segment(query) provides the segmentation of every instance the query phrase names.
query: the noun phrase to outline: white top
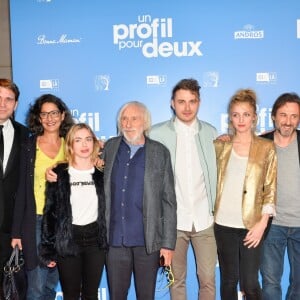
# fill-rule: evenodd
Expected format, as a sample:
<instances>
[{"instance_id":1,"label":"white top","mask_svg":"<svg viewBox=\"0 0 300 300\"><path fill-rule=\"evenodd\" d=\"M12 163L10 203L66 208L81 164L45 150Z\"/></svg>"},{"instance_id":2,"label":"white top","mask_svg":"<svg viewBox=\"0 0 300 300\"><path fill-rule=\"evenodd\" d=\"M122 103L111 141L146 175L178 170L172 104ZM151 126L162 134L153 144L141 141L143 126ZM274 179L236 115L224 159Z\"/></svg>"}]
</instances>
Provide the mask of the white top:
<instances>
[{"instance_id":1,"label":"white top","mask_svg":"<svg viewBox=\"0 0 300 300\"><path fill-rule=\"evenodd\" d=\"M86 225L96 221L98 216L98 198L97 196L94 182L91 175L95 172L94 168L87 170L78 170L69 165L70 182L71 188L71 198L70 200L72 209L72 213L73 219L72 224L77 225Z\"/></svg>"},{"instance_id":2,"label":"white top","mask_svg":"<svg viewBox=\"0 0 300 300\"><path fill-rule=\"evenodd\" d=\"M242 218L242 208L243 188L247 165L248 157L240 156L232 148L232 151L228 163L224 180L224 184L219 207L216 217L216 223L220 225L236 228L245 228Z\"/></svg>"},{"instance_id":3,"label":"white top","mask_svg":"<svg viewBox=\"0 0 300 300\"><path fill-rule=\"evenodd\" d=\"M10 119L9 119L1 125L3 125L2 133L3 131L4 148L3 167L3 173L5 171L9 157L12 147L14 136L14 128Z\"/></svg>"},{"instance_id":4,"label":"white top","mask_svg":"<svg viewBox=\"0 0 300 300\"><path fill-rule=\"evenodd\" d=\"M197 149L196 141L198 130L198 125L196 120L189 126L175 118L175 128L177 135L176 157L175 166L175 185L177 204L177 230L192 231L194 225L196 232L206 229L211 226L213 222L213 218L209 213L209 207L207 194L204 179L203 173Z\"/></svg>"}]
</instances>

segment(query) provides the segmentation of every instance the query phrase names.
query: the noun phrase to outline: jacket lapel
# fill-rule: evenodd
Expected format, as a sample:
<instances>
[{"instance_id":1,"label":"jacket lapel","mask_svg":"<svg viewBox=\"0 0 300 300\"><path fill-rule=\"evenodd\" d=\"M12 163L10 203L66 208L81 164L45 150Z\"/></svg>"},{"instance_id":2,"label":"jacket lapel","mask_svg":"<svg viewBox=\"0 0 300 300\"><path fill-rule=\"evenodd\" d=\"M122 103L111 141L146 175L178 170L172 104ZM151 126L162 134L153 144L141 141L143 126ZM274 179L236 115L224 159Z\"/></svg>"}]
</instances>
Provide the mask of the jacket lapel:
<instances>
[{"instance_id":1,"label":"jacket lapel","mask_svg":"<svg viewBox=\"0 0 300 300\"><path fill-rule=\"evenodd\" d=\"M15 162L16 157L20 151L20 143L21 145L20 139L21 141L21 136L19 128L16 127L14 123L13 122L14 132L14 137L11 150L9 156L7 164L3 177L7 176L7 175L11 170L12 168L19 167L14 165L14 160Z\"/></svg>"}]
</instances>

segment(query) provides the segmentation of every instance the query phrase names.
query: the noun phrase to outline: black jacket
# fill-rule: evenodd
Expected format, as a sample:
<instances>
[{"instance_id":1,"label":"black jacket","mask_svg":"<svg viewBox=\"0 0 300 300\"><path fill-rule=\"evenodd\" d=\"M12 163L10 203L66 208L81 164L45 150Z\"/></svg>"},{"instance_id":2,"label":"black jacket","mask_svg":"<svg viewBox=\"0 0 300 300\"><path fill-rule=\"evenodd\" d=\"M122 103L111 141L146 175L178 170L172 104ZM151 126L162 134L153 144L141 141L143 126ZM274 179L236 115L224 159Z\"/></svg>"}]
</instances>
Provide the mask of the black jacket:
<instances>
[{"instance_id":1,"label":"black jacket","mask_svg":"<svg viewBox=\"0 0 300 300\"><path fill-rule=\"evenodd\" d=\"M65 164L59 164L54 170L58 177L57 182L51 183L47 182L46 189L46 202L43 219L42 230L42 238L39 250L39 255L42 263L47 264L51 261L55 261L58 254L61 256L76 255L78 250L78 249L72 235L72 210L70 200L70 195L71 191L70 184L70 177L68 171L68 164L64 163ZM95 185L96 191L98 198L98 217L97 221L99 225L99 233L98 240L99 248L107 249L106 235L105 206L103 180L103 172L102 172L95 168L95 172L92 175Z\"/></svg>"},{"instance_id":2,"label":"black jacket","mask_svg":"<svg viewBox=\"0 0 300 300\"><path fill-rule=\"evenodd\" d=\"M38 259L36 243L36 207L34 193L34 172L36 156L36 152L37 136L31 135L21 150L20 167L20 178L16 198L12 229L12 238L20 238L22 241L22 245L25 258L25 263L26 269L34 269L38 264Z\"/></svg>"},{"instance_id":3,"label":"black jacket","mask_svg":"<svg viewBox=\"0 0 300 300\"><path fill-rule=\"evenodd\" d=\"M274 134L275 130L269 132L262 134L261 133L261 137L268 138L266 139L274 140ZM300 130L296 130L297 136L298 151L299 163L300 165Z\"/></svg>"},{"instance_id":4,"label":"black jacket","mask_svg":"<svg viewBox=\"0 0 300 300\"><path fill-rule=\"evenodd\" d=\"M11 229L13 217L13 213L17 189L19 181L20 161L21 151L22 145L27 139L29 135L29 132L27 128L21 124L12 120L11 121L14 128L14 137L12 147L9 156L5 172L4 174L0 173L0 232L9 233L11 232Z\"/></svg>"}]
</instances>

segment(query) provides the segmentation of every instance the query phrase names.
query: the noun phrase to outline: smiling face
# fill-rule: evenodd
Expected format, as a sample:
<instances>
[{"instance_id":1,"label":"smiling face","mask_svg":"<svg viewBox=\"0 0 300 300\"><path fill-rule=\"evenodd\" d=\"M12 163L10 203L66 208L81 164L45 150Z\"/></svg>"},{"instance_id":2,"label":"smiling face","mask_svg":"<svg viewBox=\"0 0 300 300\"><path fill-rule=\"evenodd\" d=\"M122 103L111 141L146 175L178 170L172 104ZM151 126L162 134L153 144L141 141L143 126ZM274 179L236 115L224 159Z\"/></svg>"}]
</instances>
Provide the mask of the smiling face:
<instances>
[{"instance_id":1,"label":"smiling face","mask_svg":"<svg viewBox=\"0 0 300 300\"><path fill-rule=\"evenodd\" d=\"M40 121L43 127L45 133L46 132L59 132L59 129L63 120L64 120L64 113L61 113L58 108L54 103L47 102L42 105L40 113Z\"/></svg>"},{"instance_id":2,"label":"smiling face","mask_svg":"<svg viewBox=\"0 0 300 300\"><path fill-rule=\"evenodd\" d=\"M299 125L300 119L300 114L299 103L288 102L283 105L277 109L276 114L272 117L276 131L283 137L291 137L293 133L295 133L296 130Z\"/></svg>"},{"instance_id":3,"label":"smiling face","mask_svg":"<svg viewBox=\"0 0 300 300\"><path fill-rule=\"evenodd\" d=\"M246 102L242 103L236 102L236 103L232 105L230 112L230 120L234 129L235 129L236 133L242 133L251 132L252 129L256 119L256 114L253 108L250 104Z\"/></svg>"},{"instance_id":4,"label":"smiling face","mask_svg":"<svg viewBox=\"0 0 300 300\"><path fill-rule=\"evenodd\" d=\"M200 100L196 95L195 93L192 93L192 91L183 89L178 89L180 90L177 90L171 103L172 107L173 108L177 118L181 121L187 125L189 125L194 121L197 116L198 111L200 104Z\"/></svg>"},{"instance_id":5,"label":"smiling face","mask_svg":"<svg viewBox=\"0 0 300 300\"><path fill-rule=\"evenodd\" d=\"M4 87L0 87L0 124L2 124L10 118L12 117L15 110L18 102L16 101L14 92L13 91L9 89Z\"/></svg>"}]
</instances>

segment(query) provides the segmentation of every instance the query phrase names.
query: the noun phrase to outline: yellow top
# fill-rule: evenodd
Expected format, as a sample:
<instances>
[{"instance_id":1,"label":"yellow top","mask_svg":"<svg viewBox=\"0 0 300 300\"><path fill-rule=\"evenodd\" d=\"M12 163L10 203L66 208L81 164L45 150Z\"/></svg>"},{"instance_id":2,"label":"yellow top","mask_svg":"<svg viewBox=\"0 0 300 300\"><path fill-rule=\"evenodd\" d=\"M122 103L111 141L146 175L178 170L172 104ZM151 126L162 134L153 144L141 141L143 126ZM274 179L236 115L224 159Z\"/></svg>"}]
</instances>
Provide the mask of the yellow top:
<instances>
[{"instance_id":1,"label":"yellow top","mask_svg":"<svg viewBox=\"0 0 300 300\"><path fill-rule=\"evenodd\" d=\"M41 150L37 143L36 151L36 155L34 175L34 193L36 205L36 214L41 215L43 214L43 210L45 205L45 194L46 182L45 173L47 168L54 165L59 161L63 161L65 157L64 154L64 148L65 144L63 138L61 138L61 145L58 154L53 159L49 157Z\"/></svg>"}]
</instances>

